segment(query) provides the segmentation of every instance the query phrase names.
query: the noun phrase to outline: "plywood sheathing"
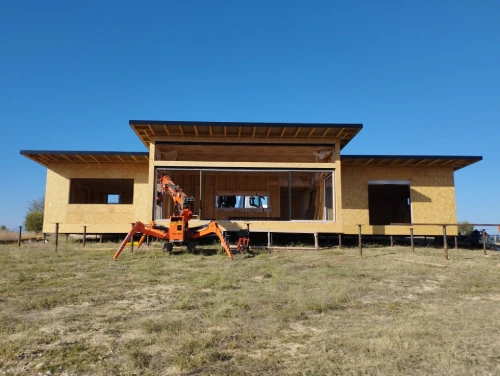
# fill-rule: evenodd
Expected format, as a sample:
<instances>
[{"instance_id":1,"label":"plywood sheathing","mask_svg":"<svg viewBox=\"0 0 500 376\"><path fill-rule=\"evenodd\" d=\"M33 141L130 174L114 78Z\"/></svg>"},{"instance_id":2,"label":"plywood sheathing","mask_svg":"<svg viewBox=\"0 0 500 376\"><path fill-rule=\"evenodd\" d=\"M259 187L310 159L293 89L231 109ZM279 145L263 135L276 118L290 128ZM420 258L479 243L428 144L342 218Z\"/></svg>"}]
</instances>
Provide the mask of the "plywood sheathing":
<instances>
[{"instance_id":1,"label":"plywood sheathing","mask_svg":"<svg viewBox=\"0 0 500 376\"><path fill-rule=\"evenodd\" d=\"M81 163L77 164L62 162L55 162L48 164L47 175L43 232L54 232L55 222L64 225L73 225L80 228L82 233L84 225L96 225L101 224L106 227L132 223L138 220L149 221L151 216L151 209L149 204L152 198L152 194L148 182L148 164L128 163L115 164L103 163ZM81 204L69 204L70 178L134 179L134 185L133 204L127 205L119 205L95 204L91 205ZM64 232L61 226L59 231Z\"/></svg>"},{"instance_id":2,"label":"plywood sheathing","mask_svg":"<svg viewBox=\"0 0 500 376\"><path fill-rule=\"evenodd\" d=\"M409 230L392 226L369 226L368 197L368 180L410 180L410 186L412 218L413 223L456 223L456 212L453 167L416 167L372 166L348 166L342 165L342 224L344 232L357 234L357 224L363 224L364 233L374 233L382 235L390 235L403 232L409 232ZM438 226L419 226L414 229L416 235L421 234L440 234L443 230ZM456 228L451 227L448 235L456 235Z\"/></svg>"}]
</instances>

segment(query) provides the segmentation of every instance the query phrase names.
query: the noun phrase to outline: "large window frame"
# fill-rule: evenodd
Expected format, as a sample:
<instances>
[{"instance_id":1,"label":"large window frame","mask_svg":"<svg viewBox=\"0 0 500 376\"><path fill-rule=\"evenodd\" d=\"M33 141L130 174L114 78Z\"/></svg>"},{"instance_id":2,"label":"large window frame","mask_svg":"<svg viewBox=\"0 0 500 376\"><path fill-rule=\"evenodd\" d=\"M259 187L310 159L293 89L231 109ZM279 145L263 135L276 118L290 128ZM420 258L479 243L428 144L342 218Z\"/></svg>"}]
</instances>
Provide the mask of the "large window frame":
<instances>
[{"instance_id":1,"label":"large window frame","mask_svg":"<svg viewBox=\"0 0 500 376\"><path fill-rule=\"evenodd\" d=\"M336 222L335 187L335 169L331 168L317 169L280 169L252 168L215 168L181 167L154 166L155 179L154 190L152 195L153 199L152 212L153 219L162 219L156 204L155 205L158 192L157 178L164 173L181 173L184 171L187 173L199 172L199 188L195 197L195 192L184 191L188 196L192 196L200 203L198 209L194 210L198 219L203 220L214 219L205 217L204 188L204 177L211 173L222 173L240 175L243 173L252 174L275 174L283 179L286 185L279 185L284 193L281 195L280 200L286 199L287 202L275 202L271 197L271 193L260 190L255 191L239 190L215 190L214 195L214 200L218 196L231 194L233 196L255 196L260 195L268 197L267 208L216 208L213 210L225 211L232 210L238 212L239 209L242 211L270 212L273 206L281 205L283 209L279 211L280 215L279 221L295 221ZM317 183L321 185L322 195L322 199L313 203L309 202L309 206L323 201L323 207L319 206L318 209L320 210L319 219L306 219L307 217L299 219L292 219L292 179L302 174L308 174L320 177ZM331 182L331 196L328 192L328 200L325 200L325 182ZM326 202L328 205L329 213L327 214ZM275 218L266 220L278 220Z\"/></svg>"}]
</instances>

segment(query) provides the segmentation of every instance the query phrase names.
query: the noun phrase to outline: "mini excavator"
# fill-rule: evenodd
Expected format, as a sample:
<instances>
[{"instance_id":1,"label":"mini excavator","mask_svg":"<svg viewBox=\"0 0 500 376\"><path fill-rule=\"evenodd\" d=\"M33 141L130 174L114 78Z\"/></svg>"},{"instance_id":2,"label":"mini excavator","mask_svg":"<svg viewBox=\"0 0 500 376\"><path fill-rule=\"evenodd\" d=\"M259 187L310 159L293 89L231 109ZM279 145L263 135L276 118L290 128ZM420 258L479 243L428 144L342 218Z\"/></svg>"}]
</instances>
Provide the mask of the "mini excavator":
<instances>
[{"instance_id":1,"label":"mini excavator","mask_svg":"<svg viewBox=\"0 0 500 376\"><path fill-rule=\"evenodd\" d=\"M170 218L170 227L157 224L152 220L148 225L141 222L136 222L121 244L113 257L115 261L125 247L128 241L131 240L136 233L141 233L142 235L138 244L138 248L142 245L147 235L166 240L163 247L167 252L171 253L174 246L186 245L189 253L194 253L197 239L201 238L208 235L217 235L228 257L233 259L229 244L223 235L217 223L213 220L207 224L196 227L189 228L189 221L193 216L190 205L194 204L194 197L188 197L179 186L174 183L168 175L161 176L161 190L157 196L157 204L161 204L164 195L168 194L172 197L174 205L173 214ZM236 251L240 252L240 245Z\"/></svg>"}]
</instances>

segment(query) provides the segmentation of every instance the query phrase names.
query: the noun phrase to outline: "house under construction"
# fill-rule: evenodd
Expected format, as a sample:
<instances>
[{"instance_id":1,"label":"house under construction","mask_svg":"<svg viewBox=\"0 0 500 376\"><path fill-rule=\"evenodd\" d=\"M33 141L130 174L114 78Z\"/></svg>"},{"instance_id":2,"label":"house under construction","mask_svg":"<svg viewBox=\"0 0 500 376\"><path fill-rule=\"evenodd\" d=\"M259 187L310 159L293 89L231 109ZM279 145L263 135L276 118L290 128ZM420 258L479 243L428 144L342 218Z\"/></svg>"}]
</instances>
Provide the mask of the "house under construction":
<instances>
[{"instance_id":1,"label":"house under construction","mask_svg":"<svg viewBox=\"0 0 500 376\"><path fill-rule=\"evenodd\" d=\"M59 223L59 233L82 233L85 225L87 233L106 234L128 233L133 222L168 221L172 210L171 199L157 200L158 186L161 176L167 173L187 194L195 197L193 212L198 216L189 223L194 227L215 219L224 230L236 231L250 224L251 232L357 234L360 223L364 235L408 235L408 227L399 224L429 223L414 229L415 235L441 235L441 228L429 224L457 222L453 172L483 159L478 156L378 155L343 155L342 150L362 128L361 124L236 123L218 122L130 120L130 126L148 150L141 152L119 152L22 150L21 154L45 166L47 173L43 232L54 232L55 223ZM449 230L449 235L456 235L456 227Z\"/></svg>"}]
</instances>

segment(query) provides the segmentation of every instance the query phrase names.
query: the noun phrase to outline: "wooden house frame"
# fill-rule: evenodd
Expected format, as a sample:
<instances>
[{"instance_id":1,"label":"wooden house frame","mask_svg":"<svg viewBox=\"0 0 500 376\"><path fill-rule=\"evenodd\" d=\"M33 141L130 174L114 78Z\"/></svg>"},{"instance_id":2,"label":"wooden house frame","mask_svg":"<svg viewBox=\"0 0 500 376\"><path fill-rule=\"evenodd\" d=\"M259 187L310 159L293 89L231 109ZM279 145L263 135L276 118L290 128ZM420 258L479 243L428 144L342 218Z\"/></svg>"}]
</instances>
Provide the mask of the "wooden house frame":
<instances>
[{"instance_id":1,"label":"wooden house frame","mask_svg":"<svg viewBox=\"0 0 500 376\"><path fill-rule=\"evenodd\" d=\"M115 152L22 150L21 154L47 167L46 199L43 232L53 232L57 222L61 233L82 233L84 225L87 233L126 233L135 221L167 222L172 209L169 197L157 202L158 183L162 174L167 174L189 195L195 197L193 227L214 218L226 231L237 231L250 223L251 232L357 234L360 223L364 235L393 235L406 234L408 229L395 223L430 223L415 229L415 235L439 235L441 230L431 223L456 223L454 171L481 160L479 156L432 156L344 155L340 152L362 128L362 124L246 123L130 120L129 124L147 148L147 152ZM450 230L450 235L456 234L456 228Z\"/></svg>"}]
</instances>

